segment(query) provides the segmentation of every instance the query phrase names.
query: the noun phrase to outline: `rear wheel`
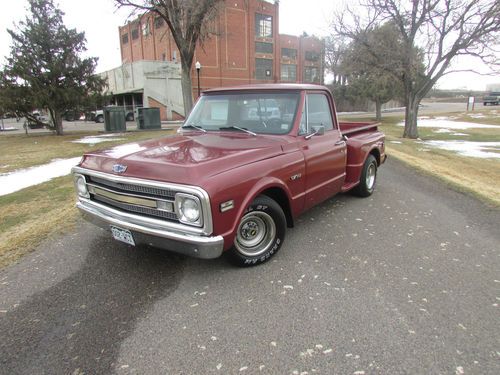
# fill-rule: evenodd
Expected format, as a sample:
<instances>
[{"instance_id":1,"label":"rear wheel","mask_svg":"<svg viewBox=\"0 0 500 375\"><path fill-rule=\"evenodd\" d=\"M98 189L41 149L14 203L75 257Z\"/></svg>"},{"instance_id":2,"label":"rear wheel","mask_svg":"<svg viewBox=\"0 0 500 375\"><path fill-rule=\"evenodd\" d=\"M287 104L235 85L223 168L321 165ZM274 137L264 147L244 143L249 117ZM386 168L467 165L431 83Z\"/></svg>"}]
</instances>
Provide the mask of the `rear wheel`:
<instances>
[{"instance_id":1,"label":"rear wheel","mask_svg":"<svg viewBox=\"0 0 500 375\"><path fill-rule=\"evenodd\" d=\"M248 208L241 219L239 224L233 246L230 250L228 254L233 262L239 266L251 266L263 263L272 257L280 248L284 240L286 229L286 219L282 209L275 201L266 196L258 196Z\"/></svg>"},{"instance_id":2,"label":"rear wheel","mask_svg":"<svg viewBox=\"0 0 500 375\"><path fill-rule=\"evenodd\" d=\"M359 184L354 190L355 194L361 197L366 197L370 196L373 192L375 187L377 170L377 161L373 155L369 155L364 164L361 175Z\"/></svg>"},{"instance_id":3,"label":"rear wheel","mask_svg":"<svg viewBox=\"0 0 500 375\"><path fill-rule=\"evenodd\" d=\"M98 115L95 120L97 123L103 123L104 121L104 117L102 115Z\"/></svg>"}]
</instances>

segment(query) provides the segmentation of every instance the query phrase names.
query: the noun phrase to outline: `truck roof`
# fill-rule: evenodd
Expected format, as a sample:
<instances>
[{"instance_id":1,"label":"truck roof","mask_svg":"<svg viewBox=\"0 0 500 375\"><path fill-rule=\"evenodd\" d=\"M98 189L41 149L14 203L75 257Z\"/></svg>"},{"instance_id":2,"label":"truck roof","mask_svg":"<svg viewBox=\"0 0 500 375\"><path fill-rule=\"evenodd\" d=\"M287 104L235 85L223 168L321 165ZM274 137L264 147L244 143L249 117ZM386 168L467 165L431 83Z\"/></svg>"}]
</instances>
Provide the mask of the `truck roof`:
<instances>
[{"instance_id":1,"label":"truck roof","mask_svg":"<svg viewBox=\"0 0 500 375\"><path fill-rule=\"evenodd\" d=\"M203 91L203 93L209 93L230 91L261 90L307 90L330 91L327 87L321 85L311 84L299 84L295 83L279 84L262 84L244 85L227 87L223 87L210 89Z\"/></svg>"}]
</instances>

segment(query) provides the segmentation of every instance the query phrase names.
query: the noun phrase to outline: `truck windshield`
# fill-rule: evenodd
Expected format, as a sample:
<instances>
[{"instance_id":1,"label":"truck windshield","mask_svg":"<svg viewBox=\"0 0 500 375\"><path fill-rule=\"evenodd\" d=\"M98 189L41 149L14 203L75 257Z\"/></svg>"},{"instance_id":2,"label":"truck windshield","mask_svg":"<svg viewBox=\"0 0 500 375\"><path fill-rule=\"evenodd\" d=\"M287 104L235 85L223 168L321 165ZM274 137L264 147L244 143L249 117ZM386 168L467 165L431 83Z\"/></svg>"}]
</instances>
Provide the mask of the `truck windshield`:
<instances>
[{"instance_id":1,"label":"truck windshield","mask_svg":"<svg viewBox=\"0 0 500 375\"><path fill-rule=\"evenodd\" d=\"M238 131L239 128L262 134L287 134L292 129L300 96L299 92L287 92L285 93L232 93L221 95L205 95L201 97L186 121L184 127L195 126L208 131L231 130Z\"/></svg>"}]
</instances>

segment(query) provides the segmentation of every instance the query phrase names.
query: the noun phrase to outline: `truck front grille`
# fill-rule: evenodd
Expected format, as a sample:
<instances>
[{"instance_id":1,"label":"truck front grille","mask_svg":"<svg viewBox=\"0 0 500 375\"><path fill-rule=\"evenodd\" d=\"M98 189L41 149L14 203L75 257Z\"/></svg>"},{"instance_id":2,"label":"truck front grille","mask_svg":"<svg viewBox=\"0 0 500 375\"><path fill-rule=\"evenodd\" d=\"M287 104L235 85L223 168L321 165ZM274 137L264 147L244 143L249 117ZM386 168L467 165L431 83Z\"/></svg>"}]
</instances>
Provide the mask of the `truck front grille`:
<instances>
[{"instance_id":1,"label":"truck front grille","mask_svg":"<svg viewBox=\"0 0 500 375\"><path fill-rule=\"evenodd\" d=\"M93 176L86 176L88 186L91 200L112 208L125 212L153 218L162 219L172 222L179 223L174 207L175 191L161 188L129 184L127 183L120 183Z\"/></svg>"},{"instance_id":2,"label":"truck front grille","mask_svg":"<svg viewBox=\"0 0 500 375\"><path fill-rule=\"evenodd\" d=\"M119 183L92 176L87 176L87 181L103 187L108 188L122 192L137 193L160 198L169 198L173 200L175 197L176 192L171 190L153 187L136 185L129 184L123 183Z\"/></svg>"}]
</instances>

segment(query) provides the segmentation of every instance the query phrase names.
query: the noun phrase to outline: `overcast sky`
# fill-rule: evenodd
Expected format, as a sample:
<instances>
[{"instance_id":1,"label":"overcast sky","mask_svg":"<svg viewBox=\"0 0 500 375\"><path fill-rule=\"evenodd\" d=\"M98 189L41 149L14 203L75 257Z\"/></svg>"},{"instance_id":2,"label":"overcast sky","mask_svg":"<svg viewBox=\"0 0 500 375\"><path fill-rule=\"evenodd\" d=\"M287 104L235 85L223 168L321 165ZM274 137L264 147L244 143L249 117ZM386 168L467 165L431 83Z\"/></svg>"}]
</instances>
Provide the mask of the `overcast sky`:
<instances>
[{"instance_id":1,"label":"overcast sky","mask_svg":"<svg viewBox=\"0 0 500 375\"><path fill-rule=\"evenodd\" d=\"M65 13L65 22L67 26L76 28L80 31L85 31L89 56L99 57L98 71L108 70L121 65L118 32L118 26L123 25L129 12L124 10L116 11L113 0L56 0L60 7ZM338 0L280 0L280 19L279 32L294 35L300 35L303 31L320 36L327 35L330 16L336 7L343 2ZM12 28L14 23L24 18L27 4L26 0L9 1L8 7L4 5L0 17L0 55L3 63L3 57L9 54L10 37L5 28ZM481 76L473 73L456 73L444 77L438 83L440 88L463 88L479 90L484 90L487 83L500 82L500 77ZM462 59L457 66L462 69L477 67L477 61L470 59Z\"/></svg>"}]
</instances>

